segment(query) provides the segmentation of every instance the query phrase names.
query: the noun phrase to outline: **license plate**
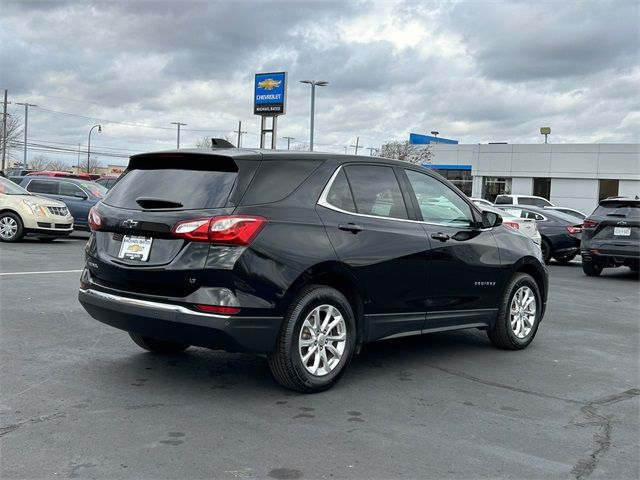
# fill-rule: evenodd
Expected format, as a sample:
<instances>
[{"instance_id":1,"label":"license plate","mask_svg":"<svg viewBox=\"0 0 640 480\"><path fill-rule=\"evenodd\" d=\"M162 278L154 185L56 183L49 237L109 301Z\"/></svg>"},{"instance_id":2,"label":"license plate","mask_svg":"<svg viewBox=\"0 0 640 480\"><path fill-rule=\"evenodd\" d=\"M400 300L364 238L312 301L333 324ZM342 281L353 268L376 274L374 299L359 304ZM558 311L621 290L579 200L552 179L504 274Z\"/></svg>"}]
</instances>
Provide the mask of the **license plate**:
<instances>
[{"instance_id":1,"label":"license plate","mask_svg":"<svg viewBox=\"0 0 640 480\"><path fill-rule=\"evenodd\" d=\"M630 236L631 232L631 231L630 227L614 227L614 235L617 236Z\"/></svg>"},{"instance_id":2,"label":"license plate","mask_svg":"<svg viewBox=\"0 0 640 480\"><path fill-rule=\"evenodd\" d=\"M144 262L148 260L149 255L153 239L151 237L133 236L125 235L123 238L119 254L119 258Z\"/></svg>"}]
</instances>

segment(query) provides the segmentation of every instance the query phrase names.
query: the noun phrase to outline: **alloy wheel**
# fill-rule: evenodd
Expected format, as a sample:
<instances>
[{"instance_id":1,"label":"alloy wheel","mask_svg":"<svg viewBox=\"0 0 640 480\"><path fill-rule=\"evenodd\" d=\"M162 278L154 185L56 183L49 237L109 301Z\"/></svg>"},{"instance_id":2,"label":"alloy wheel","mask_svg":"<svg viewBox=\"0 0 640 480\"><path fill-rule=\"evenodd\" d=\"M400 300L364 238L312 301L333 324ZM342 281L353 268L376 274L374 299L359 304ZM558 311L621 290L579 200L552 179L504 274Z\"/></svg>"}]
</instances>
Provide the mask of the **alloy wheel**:
<instances>
[{"instance_id":1,"label":"alloy wheel","mask_svg":"<svg viewBox=\"0 0 640 480\"><path fill-rule=\"evenodd\" d=\"M510 320L511 328L516 337L523 339L529 335L533 328L535 323L537 310L536 298L534 293L530 287L526 286L521 286L512 297L510 308Z\"/></svg>"},{"instance_id":2,"label":"alloy wheel","mask_svg":"<svg viewBox=\"0 0 640 480\"><path fill-rule=\"evenodd\" d=\"M4 239L8 240L14 237L17 233L18 229L18 225L16 221L12 217L6 216L0 219L0 236Z\"/></svg>"},{"instance_id":3,"label":"alloy wheel","mask_svg":"<svg viewBox=\"0 0 640 480\"><path fill-rule=\"evenodd\" d=\"M304 368L314 376L324 376L332 372L338 365L344 353L347 343L347 332L346 323L340 311L335 306L324 304L313 309L307 316L303 322L299 337L299 355Z\"/></svg>"}]
</instances>

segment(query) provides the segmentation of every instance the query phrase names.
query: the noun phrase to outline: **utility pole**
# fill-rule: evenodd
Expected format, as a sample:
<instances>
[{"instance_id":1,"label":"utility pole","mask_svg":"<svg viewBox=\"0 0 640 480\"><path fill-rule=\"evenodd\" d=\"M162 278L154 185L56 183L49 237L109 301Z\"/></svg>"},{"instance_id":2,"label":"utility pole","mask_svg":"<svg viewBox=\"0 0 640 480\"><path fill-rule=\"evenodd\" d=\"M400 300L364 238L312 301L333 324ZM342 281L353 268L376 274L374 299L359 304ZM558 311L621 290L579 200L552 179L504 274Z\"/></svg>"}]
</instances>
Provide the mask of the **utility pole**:
<instances>
[{"instance_id":1,"label":"utility pole","mask_svg":"<svg viewBox=\"0 0 640 480\"><path fill-rule=\"evenodd\" d=\"M286 136L281 138L286 139L287 139L287 150L290 150L290 141L295 139L293 137Z\"/></svg>"},{"instance_id":2,"label":"utility pole","mask_svg":"<svg viewBox=\"0 0 640 480\"><path fill-rule=\"evenodd\" d=\"M3 113L3 124L2 128L3 133L2 140L2 156L1 171L5 170L6 165L5 164L6 160L7 126L7 107L8 103L7 99L8 95L8 90L6 89L4 90Z\"/></svg>"},{"instance_id":3,"label":"utility pole","mask_svg":"<svg viewBox=\"0 0 640 480\"><path fill-rule=\"evenodd\" d=\"M233 132L238 134L237 139L237 148L241 148L242 140L242 135L248 132L244 131L242 131L242 121L239 121L238 130Z\"/></svg>"},{"instance_id":4,"label":"utility pole","mask_svg":"<svg viewBox=\"0 0 640 480\"><path fill-rule=\"evenodd\" d=\"M24 148L23 167L26 171L27 167L27 138L28 116L28 106L36 107L37 105L33 104L29 104L27 101L23 103L16 103L16 105L22 105L25 107L24 130Z\"/></svg>"},{"instance_id":5,"label":"utility pole","mask_svg":"<svg viewBox=\"0 0 640 480\"><path fill-rule=\"evenodd\" d=\"M351 145L351 147L355 148L355 155L359 154L358 153L359 145L359 135L357 138L356 145Z\"/></svg>"},{"instance_id":6,"label":"utility pole","mask_svg":"<svg viewBox=\"0 0 640 480\"><path fill-rule=\"evenodd\" d=\"M187 125L186 123L176 122L171 122L171 124L176 125L177 125L177 149L181 148L180 147L180 130L181 126L185 126Z\"/></svg>"},{"instance_id":7,"label":"utility pole","mask_svg":"<svg viewBox=\"0 0 640 480\"><path fill-rule=\"evenodd\" d=\"M368 156L373 156L373 151L378 149L371 147L366 147L366 150L367 148L370 152L370 155Z\"/></svg>"}]
</instances>

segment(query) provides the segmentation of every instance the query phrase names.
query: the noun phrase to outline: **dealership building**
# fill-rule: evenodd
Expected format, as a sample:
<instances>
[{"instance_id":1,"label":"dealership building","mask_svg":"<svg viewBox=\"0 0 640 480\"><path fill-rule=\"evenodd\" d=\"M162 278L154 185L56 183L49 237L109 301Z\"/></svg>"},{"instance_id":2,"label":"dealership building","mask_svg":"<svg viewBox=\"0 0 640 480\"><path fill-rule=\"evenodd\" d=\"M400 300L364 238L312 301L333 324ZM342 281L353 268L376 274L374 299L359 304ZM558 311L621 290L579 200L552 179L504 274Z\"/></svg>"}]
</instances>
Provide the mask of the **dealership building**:
<instances>
[{"instance_id":1,"label":"dealership building","mask_svg":"<svg viewBox=\"0 0 640 480\"><path fill-rule=\"evenodd\" d=\"M498 194L506 193L541 196L560 206L570 207L589 213L594 209L600 199L612 196L640 196L640 144L474 144L440 143L440 138L426 141L415 141L415 134L411 143L428 143L431 151L431 164L426 166L436 170L455 184L469 196L484 198L493 201Z\"/></svg>"}]
</instances>

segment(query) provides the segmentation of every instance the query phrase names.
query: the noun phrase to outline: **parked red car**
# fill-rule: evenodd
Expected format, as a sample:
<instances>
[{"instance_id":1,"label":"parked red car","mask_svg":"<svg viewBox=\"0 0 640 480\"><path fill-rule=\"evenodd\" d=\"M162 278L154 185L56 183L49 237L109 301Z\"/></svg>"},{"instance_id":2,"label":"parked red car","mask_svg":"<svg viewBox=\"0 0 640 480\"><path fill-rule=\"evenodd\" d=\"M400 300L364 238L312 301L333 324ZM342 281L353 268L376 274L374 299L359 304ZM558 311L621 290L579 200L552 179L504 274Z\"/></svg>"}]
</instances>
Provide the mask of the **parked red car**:
<instances>
[{"instance_id":1,"label":"parked red car","mask_svg":"<svg viewBox=\"0 0 640 480\"><path fill-rule=\"evenodd\" d=\"M39 171L37 172L32 172L27 174L27 176L41 176L60 177L73 178L91 181L94 179L90 174L86 173L80 173L76 174L68 172L58 171Z\"/></svg>"}]
</instances>

